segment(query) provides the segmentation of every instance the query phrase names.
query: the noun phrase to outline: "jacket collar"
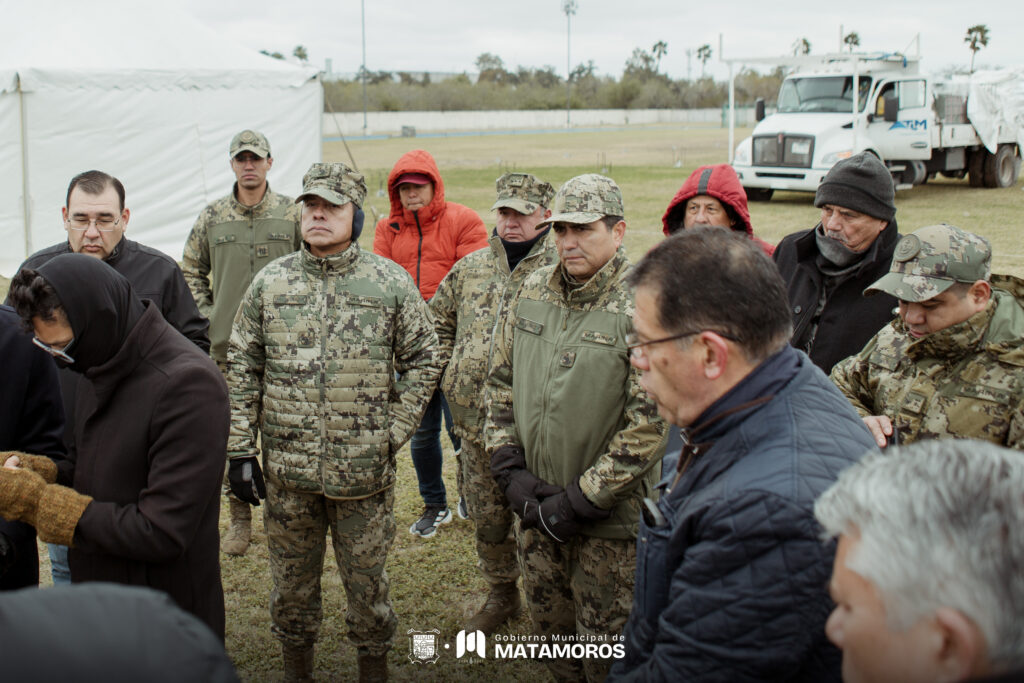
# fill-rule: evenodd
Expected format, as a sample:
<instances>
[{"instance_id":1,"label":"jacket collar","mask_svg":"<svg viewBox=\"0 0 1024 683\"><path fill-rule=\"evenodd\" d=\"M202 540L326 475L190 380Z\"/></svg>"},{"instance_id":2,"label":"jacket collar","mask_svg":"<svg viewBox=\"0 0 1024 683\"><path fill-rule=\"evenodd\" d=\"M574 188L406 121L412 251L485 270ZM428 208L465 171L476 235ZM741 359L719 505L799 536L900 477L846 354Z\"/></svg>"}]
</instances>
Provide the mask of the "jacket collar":
<instances>
[{"instance_id":1,"label":"jacket collar","mask_svg":"<svg viewBox=\"0 0 1024 683\"><path fill-rule=\"evenodd\" d=\"M511 272L508 266L508 259L501 239L494 230L488 238L488 243L494 259L499 263L499 267L504 275L508 276ZM537 258L548 251L555 249L550 228L531 248L527 255L520 261L520 265L531 259Z\"/></svg>"},{"instance_id":2,"label":"jacket collar","mask_svg":"<svg viewBox=\"0 0 1024 683\"><path fill-rule=\"evenodd\" d=\"M567 303L585 303L593 301L613 287L630 265L623 246L620 246L611 259L594 274L590 279L580 286L576 285L565 272L561 262L556 265L548 281L548 286L554 291Z\"/></svg>"},{"instance_id":3,"label":"jacket collar","mask_svg":"<svg viewBox=\"0 0 1024 683\"><path fill-rule=\"evenodd\" d=\"M958 360L966 355L978 352L981 348L997 309L996 297L992 297L984 309L976 313L966 320L913 341L906 348L906 355L914 360L930 358L952 361ZM912 339L902 318L897 317L893 324L899 332Z\"/></svg>"},{"instance_id":4,"label":"jacket collar","mask_svg":"<svg viewBox=\"0 0 1024 683\"><path fill-rule=\"evenodd\" d=\"M866 269L874 266L883 261L887 267L891 260L891 255L899 238L897 222L894 218L879 235L866 252L855 272L859 274ZM812 229L807 231L796 240L798 259L802 261L809 260L813 262L819 253L816 242L815 233L820 225L820 221Z\"/></svg>"},{"instance_id":5,"label":"jacket collar","mask_svg":"<svg viewBox=\"0 0 1024 683\"><path fill-rule=\"evenodd\" d=\"M128 333L124 342L115 354L107 361L86 371L85 375L92 383L95 388L98 403L122 381L133 373L160 334L163 318L158 308L149 300L141 300L145 310L134 326Z\"/></svg>"},{"instance_id":6,"label":"jacket collar","mask_svg":"<svg viewBox=\"0 0 1024 683\"><path fill-rule=\"evenodd\" d=\"M271 195L271 188L268 180L263 196L258 203L252 206L247 206L238 201L238 186L237 181L233 184L231 196L233 205L236 211L243 214L259 214L263 212L267 206L269 198Z\"/></svg>"},{"instance_id":7,"label":"jacket collar","mask_svg":"<svg viewBox=\"0 0 1024 683\"><path fill-rule=\"evenodd\" d=\"M317 276L333 276L344 275L352 270L360 255L360 249L357 242L353 241L344 251L324 257L318 257L312 254L307 244L303 242L300 254L302 268L309 274Z\"/></svg>"}]
</instances>

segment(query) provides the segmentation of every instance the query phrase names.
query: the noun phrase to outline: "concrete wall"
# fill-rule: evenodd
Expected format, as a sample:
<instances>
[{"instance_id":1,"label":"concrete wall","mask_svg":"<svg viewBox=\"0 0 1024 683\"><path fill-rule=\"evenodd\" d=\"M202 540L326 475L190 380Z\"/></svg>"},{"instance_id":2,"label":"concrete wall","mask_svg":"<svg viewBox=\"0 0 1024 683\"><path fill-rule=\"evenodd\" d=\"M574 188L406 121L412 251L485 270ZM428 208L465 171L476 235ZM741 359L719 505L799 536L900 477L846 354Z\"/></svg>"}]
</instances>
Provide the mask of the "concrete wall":
<instances>
[{"instance_id":1,"label":"concrete wall","mask_svg":"<svg viewBox=\"0 0 1024 683\"><path fill-rule=\"evenodd\" d=\"M327 138L340 136L351 137L385 135L400 135L404 127L412 127L416 133L427 133L473 131L514 131L566 129L566 112L562 110L508 110L504 111L398 112L367 112L365 131L363 127L364 116L362 112L330 114L323 114L323 134ZM575 110L571 111L571 128L660 124L680 124L727 125L722 109L715 109ZM754 121L752 108L736 110L736 126L752 125Z\"/></svg>"}]
</instances>

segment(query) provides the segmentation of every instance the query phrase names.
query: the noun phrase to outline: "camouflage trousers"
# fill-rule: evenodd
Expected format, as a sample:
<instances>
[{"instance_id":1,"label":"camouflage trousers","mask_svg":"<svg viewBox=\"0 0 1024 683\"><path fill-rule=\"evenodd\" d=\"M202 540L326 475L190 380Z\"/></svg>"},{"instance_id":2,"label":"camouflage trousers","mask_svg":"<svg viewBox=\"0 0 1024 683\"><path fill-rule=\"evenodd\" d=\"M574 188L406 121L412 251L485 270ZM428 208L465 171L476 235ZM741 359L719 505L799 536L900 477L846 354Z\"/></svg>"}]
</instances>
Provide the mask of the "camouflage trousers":
<instances>
[{"instance_id":1,"label":"camouflage trousers","mask_svg":"<svg viewBox=\"0 0 1024 683\"><path fill-rule=\"evenodd\" d=\"M326 532L330 530L335 557L347 598L346 622L350 641L363 652L380 655L390 649L397 621L388 596L389 583L384 564L396 531L393 513L394 491L390 488L366 498L355 500L332 500L321 495L285 491L267 480L267 495L264 516L273 584L270 602L273 635L287 645L303 648L315 644L322 619L321 581L326 547Z\"/></svg>"},{"instance_id":2,"label":"camouflage trousers","mask_svg":"<svg viewBox=\"0 0 1024 683\"><path fill-rule=\"evenodd\" d=\"M460 493L465 497L470 517L475 526L475 537L478 560L477 565L483 576L490 584L515 582L520 574L516 553L516 545L513 532L513 522L515 517L490 472L490 461L483 444L463 437L458 469Z\"/></svg>"},{"instance_id":3,"label":"camouflage trousers","mask_svg":"<svg viewBox=\"0 0 1024 683\"><path fill-rule=\"evenodd\" d=\"M516 536L526 598L535 634L547 636L549 643L552 635L621 636L632 606L636 559L636 539L606 539L580 535L566 543L559 543L535 529L522 529L517 520ZM551 673L559 681L603 681L614 659L584 658L545 661Z\"/></svg>"}]
</instances>

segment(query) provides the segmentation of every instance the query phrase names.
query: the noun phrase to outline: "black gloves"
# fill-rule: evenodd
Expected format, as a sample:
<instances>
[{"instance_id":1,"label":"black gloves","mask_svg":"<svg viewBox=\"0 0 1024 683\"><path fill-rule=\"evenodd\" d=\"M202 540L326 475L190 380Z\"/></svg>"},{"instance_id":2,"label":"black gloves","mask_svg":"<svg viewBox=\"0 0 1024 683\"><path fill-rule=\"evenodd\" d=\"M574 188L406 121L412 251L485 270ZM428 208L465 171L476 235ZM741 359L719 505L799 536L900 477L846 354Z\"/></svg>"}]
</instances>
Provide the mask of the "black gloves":
<instances>
[{"instance_id":1,"label":"black gloves","mask_svg":"<svg viewBox=\"0 0 1024 683\"><path fill-rule=\"evenodd\" d=\"M266 489L263 475L257 457L251 456L230 459L229 464L228 478L231 492L240 500L255 506L260 506L260 499L266 498Z\"/></svg>"},{"instance_id":2,"label":"black gloves","mask_svg":"<svg viewBox=\"0 0 1024 683\"><path fill-rule=\"evenodd\" d=\"M539 512L539 527L546 535L559 542L566 542L578 533L580 524L608 519L612 511L600 508L594 505L586 498L581 489L577 477L564 490L544 498L540 503Z\"/></svg>"},{"instance_id":3,"label":"black gloves","mask_svg":"<svg viewBox=\"0 0 1024 683\"><path fill-rule=\"evenodd\" d=\"M499 488L505 495L513 512L523 519L523 527L528 528L536 525L539 499L558 492L561 488L550 484L532 474L526 467L525 457L522 448L507 445L497 448L491 458L491 472Z\"/></svg>"}]
</instances>

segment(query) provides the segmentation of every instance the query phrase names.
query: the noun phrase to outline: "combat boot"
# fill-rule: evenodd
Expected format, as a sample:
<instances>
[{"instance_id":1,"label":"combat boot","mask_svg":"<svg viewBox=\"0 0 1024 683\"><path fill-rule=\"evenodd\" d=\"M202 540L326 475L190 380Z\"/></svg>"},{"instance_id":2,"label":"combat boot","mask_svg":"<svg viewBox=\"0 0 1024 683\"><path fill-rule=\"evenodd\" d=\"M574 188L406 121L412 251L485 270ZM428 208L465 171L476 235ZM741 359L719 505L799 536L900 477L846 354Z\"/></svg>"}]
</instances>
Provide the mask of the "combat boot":
<instances>
[{"instance_id":1,"label":"combat boot","mask_svg":"<svg viewBox=\"0 0 1024 683\"><path fill-rule=\"evenodd\" d=\"M469 621L466 625L466 631L481 631L488 637L508 620L517 616L521 609L521 596L515 581L492 585L487 600L481 609Z\"/></svg>"},{"instance_id":2,"label":"combat boot","mask_svg":"<svg viewBox=\"0 0 1024 683\"><path fill-rule=\"evenodd\" d=\"M379 681L387 681L388 675L387 654L372 655L372 654L360 652L357 657L360 683L376 683Z\"/></svg>"},{"instance_id":3,"label":"combat boot","mask_svg":"<svg viewBox=\"0 0 1024 683\"><path fill-rule=\"evenodd\" d=\"M251 540L251 505L233 497L229 497L229 504L230 526L223 540L223 550L227 555L240 556L245 554Z\"/></svg>"},{"instance_id":4,"label":"combat boot","mask_svg":"<svg viewBox=\"0 0 1024 683\"><path fill-rule=\"evenodd\" d=\"M314 651L312 646L304 647L290 646L283 643L282 649L284 668L284 682L304 683L313 681L313 667Z\"/></svg>"}]
</instances>

